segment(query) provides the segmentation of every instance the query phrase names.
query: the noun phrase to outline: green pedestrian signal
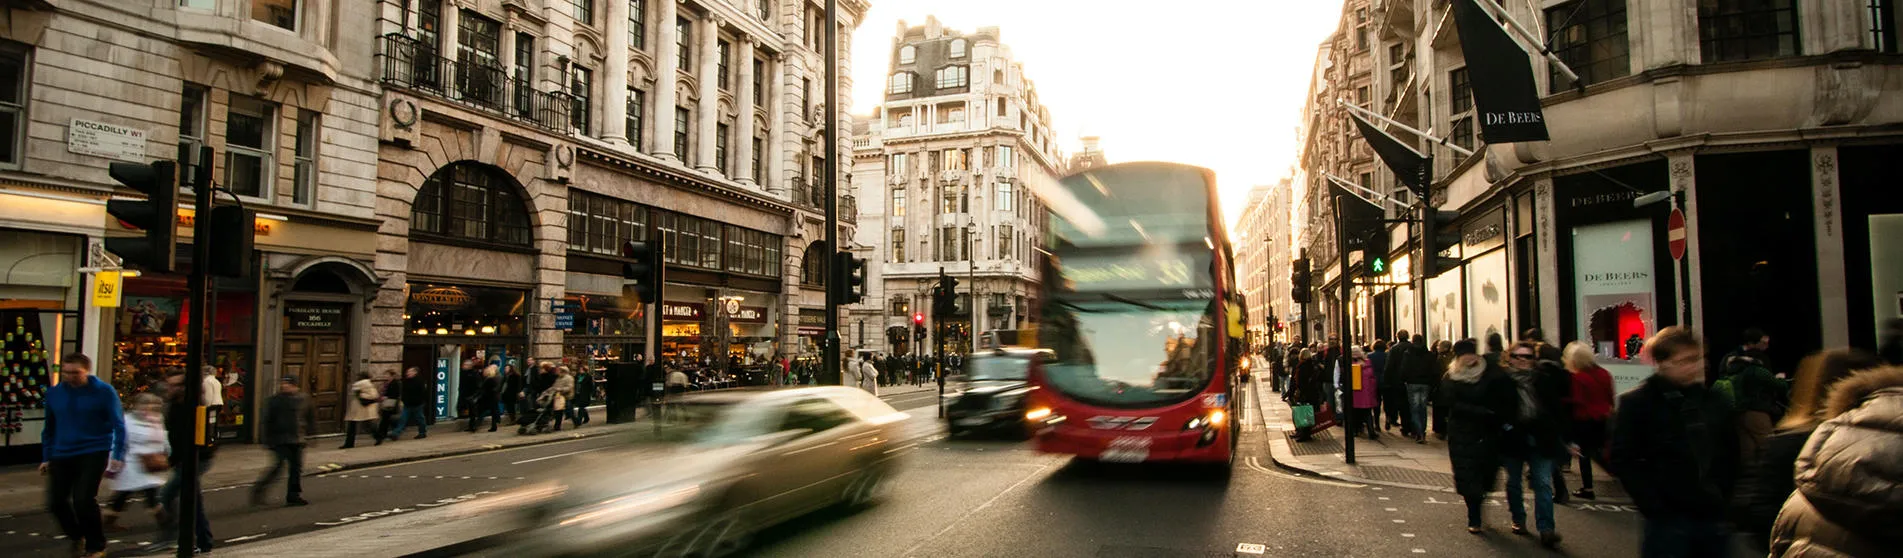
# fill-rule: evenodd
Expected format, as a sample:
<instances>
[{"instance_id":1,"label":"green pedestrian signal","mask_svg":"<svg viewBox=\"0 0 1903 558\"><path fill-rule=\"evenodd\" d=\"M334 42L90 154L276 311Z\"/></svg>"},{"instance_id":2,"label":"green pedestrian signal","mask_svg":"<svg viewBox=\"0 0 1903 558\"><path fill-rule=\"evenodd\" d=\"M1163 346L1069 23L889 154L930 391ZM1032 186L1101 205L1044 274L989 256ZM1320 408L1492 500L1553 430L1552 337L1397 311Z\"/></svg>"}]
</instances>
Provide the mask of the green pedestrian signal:
<instances>
[{"instance_id":1,"label":"green pedestrian signal","mask_svg":"<svg viewBox=\"0 0 1903 558\"><path fill-rule=\"evenodd\" d=\"M1387 265L1385 261L1385 257L1376 257L1370 260L1369 266L1372 273L1372 275L1381 275L1387 273Z\"/></svg>"}]
</instances>

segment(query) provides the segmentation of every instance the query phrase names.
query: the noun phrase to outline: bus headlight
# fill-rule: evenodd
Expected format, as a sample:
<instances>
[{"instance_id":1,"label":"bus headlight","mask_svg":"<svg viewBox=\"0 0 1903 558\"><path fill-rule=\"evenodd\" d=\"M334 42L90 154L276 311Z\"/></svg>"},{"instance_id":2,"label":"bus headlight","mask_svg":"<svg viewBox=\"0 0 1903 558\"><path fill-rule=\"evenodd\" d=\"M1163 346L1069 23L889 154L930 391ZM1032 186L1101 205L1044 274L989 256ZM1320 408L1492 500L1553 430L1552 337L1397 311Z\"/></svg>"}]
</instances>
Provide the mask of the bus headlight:
<instances>
[{"instance_id":1,"label":"bus headlight","mask_svg":"<svg viewBox=\"0 0 1903 558\"><path fill-rule=\"evenodd\" d=\"M1026 421L1037 421L1045 419L1052 415L1052 410L1045 407L1037 407L1026 412L1025 417Z\"/></svg>"},{"instance_id":2,"label":"bus headlight","mask_svg":"<svg viewBox=\"0 0 1903 558\"><path fill-rule=\"evenodd\" d=\"M1184 430L1211 429L1222 426L1226 423L1226 411L1219 409L1214 409L1209 411L1206 415L1194 417L1187 422L1183 428Z\"/></svg>"}]
</instances>

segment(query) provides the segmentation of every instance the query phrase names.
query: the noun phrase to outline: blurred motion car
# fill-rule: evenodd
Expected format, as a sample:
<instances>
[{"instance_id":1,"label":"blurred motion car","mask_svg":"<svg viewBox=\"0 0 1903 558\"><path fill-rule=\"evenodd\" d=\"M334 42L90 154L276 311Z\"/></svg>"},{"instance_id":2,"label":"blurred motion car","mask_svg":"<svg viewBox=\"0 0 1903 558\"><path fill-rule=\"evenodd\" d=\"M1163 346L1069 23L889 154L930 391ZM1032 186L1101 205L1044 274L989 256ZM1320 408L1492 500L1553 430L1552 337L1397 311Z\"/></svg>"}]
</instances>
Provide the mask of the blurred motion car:
<instances>
[{"instance_id":1,"label":"blurred motion car","mask_svg":"<svg viewBox=\"0 0 1903 558\"><path fill-rule=\"evenodd\" d=\"M746 551L752 534L765 527L829 506L866 507L877 501L896 465L898 426L908 416L863 390L837 386L782 389L740 389L688 395L669 403L659 443L590 454L549 477L560 480L494 498L517 519L511 534L483 556L732 556Z\"/></svg>"},{"instance_id":2,"label":"blurred motion car","mask_svg":"<svg viewBox=\"0 0 1903 558\"><path fill-rule=\"evenodd\" d=\"M949 391L945 403L949 436L956 438L978 433L1007 434L1013 436L1028 437L1031 432L1025 418L1025 396L1033 390L1028 381L1030 368L1037 359L1047 358L1049 350L1004 347L968 355L961 375L947 377Z\"/></svg>"}]
</instances>

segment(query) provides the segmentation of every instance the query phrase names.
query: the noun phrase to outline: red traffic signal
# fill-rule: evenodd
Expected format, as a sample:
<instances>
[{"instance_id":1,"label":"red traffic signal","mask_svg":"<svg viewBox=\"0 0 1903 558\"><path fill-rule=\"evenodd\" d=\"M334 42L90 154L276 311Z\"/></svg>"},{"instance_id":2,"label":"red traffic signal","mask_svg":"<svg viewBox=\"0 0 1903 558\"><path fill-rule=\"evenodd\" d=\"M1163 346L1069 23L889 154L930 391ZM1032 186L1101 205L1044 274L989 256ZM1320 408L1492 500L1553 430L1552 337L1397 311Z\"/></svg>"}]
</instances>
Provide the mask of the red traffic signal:
<instances>
[{"instance_id":1,"label":"red traffic signal","mask_svg":"<svg viewBox=\"0 0 1903 558\"><path fill-rule=\"evenodd\" d=\"M916 324L923 324L924 320L924 317L922 313L914 313L912 317L912 321Z\"/></svg>"}]
</instances>

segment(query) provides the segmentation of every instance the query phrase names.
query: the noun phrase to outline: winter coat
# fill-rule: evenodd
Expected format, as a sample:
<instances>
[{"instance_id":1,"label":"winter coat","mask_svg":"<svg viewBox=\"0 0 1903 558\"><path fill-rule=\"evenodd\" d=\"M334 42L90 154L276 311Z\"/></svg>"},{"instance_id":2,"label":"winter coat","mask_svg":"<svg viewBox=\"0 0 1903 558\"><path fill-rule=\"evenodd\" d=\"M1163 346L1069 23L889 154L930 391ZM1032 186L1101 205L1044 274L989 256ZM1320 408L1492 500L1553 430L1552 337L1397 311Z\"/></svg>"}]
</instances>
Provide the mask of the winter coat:
<instances>
[{"instance_id":1,"label":"winter coat","mask_svg":"<svg viewBox=\"0 0 1903 558\"><path fill-rule=\"evenodd\" d=\"M367 421L376 420L379 416L377 410L377 402L381 397L375 384L370 379L360 379L353 383L345 399L345 414L344 419L349 422ZM366 398L371 402L366 404L361 400Z\"/></svg>"},{"instance_id":2,"label":"winter coat","mask_svg":"<svg viewBox=\"0 0 1903 558\"><path fill-rule=\"evenodd\" d=\"M1362 379L1361 389L1354 389L1352 395L1352 406L1357 409L1370 409L1376 406L1378 384L1374 370L1374 365L1367 359L1362 359L1361 364L1361 370L1360 374ZM1353 384L1351 383L1344 387L1352 388Z\"/></svg>"},{"instance_id":3,"label":"winter coat","mask_svg":"<svg viewBox=\"0 0 1903 558\"><path fill-rule=\"evenodd\" d=\"M313 409L306 396L300 393L284 393L280 392L267 399L262 410L261 425L262 443L266 446L303 444L305 434L311 432L314 421Z\"/></svg>"},{"instance_id":4,"label":"winter coat","mask_svg":"<svg viewBox=\"0 0 1903 558\"><path fill-rule=\"evenodd\" d=\"M1566 404L1572 385L1570 374L1553 361L1538 361L1531 370L1524 372L1504 372L1513 380L1515 389L1530 389L1535 409L1533 416L1527 416L1522 412L1513 413L1512 427L1500 448L1503 455L1521 457L1536 455L1557 459L1562 458L1567 454L1566 443L1572 432L1571 422L1572 413ZM1516 391L1514 401L1517 412L1522 394Z\"/></svg>"},{"instance_id":5,"label":"winter coat","mask_svg":"<svg viewBox=\"0 0 1903 558\"><path fill-rule=\"evenodd\" d=\"M1752 535L1757 545L1765 545L1780 510L1795 489L1795 463L1815 426L1778 431L1767 438L1756 462L1743 467L1733 495L1734 509L1734 522L1742 532Z\"/></svg>"},{"instance_id":6,"label":"winter coat","mask_svg":"<svg viewBox=\"0 0 1903 558\"><path fill-rule=\"evenodd\" d=\"M574 376L558 374L554 379L546 391L553 394L566 398L572 397L575 390L576 384Z\"/></svg>"},{"instance_id":7,"label":"winter coat","mask_svg":"<svg viewBox=\"0 0 1903 558\"><path fill-rule=\"evenodd\" d=\"M878 376L878 372L874 366L868 361L862 360L860 363L860 387L876 396L879 388L877 381Z\"/></svg>"},{"instance_id":8,"label":"winter coat","mask_svg":"<svg viewBox=\"0 0 1903 558\"><path fill-rule=\"evenodd\" d=\"M1737 410L1763 412L1775 419L1783 414L1788 401L1790 385L1786 380L1776 377L1769 368L1762 352L1753 350L1741 350L1728 355L1723 360L1722 372L1730 381L1736 399L1733 403Z\"/></svg>"},{"instance_id":9,"label":"winter coat","mask_svg":"<svg viewBox=\"0 0 1903 558\"><path fill-rule=\"evenodd\" d=\"M1895 556L1903 544L1903 501L1903 438L1903 368L1890 367L1856 374L1833 386L1826 402L1826 416L1835 416L1819 425L1795 462L1795 491L1784 505L1773 528L1770 556L1800 557L1823 556Z\"/></svg>"},{"instance_id":10,"label":"winter coat","mask_svg":"<svg viewBox=\"0 0 1903 558\"><path fill-rule=\"evenodd\" d=\"M1470 496L1483 495L1491 492L1500 465L1499 444L1503 433L1502 427L1512 415L1516 397L1512 380L1480 363L1462 368L1456 359L1441 384L1442 399L1447 402L1448 448L1458 494Z\"/></svg>"},{"instance_id":11,"label":"winter coat","mask_svg":"<svg viewBox=\"0 0 1903 558\"><path fill-rule=\"evenodd\" d=\"M1610 470L1620 479L1642 513L1649 518L1674 518L1710 521L1723 519L1736 475L1738 454L1732 407L1727 399L1701 385L1677 386L1655 374L1619 397L1610 446Z\"/></svg>"},{"instance_id":12,"label":"winter coat","mask_svg":"<svg viewBox=\"0 0 1903 558\"><path fill-rule=\"evenodd\" d=\"M1441 362L1437 356L1424 346L1414 345L1409 343L1406 358L1391 353L1389 358L1398 361L1402 367L1401 380L1407 384L1414 384L1430 386L1438 385L1441 381L1442 371L1448 369L1447 363Z\"/></svg>"},{"instance_id":13,"label":"winter coat","mask_svg":"<svg viewBox=\"0 0 1903 558\"><path fill-rule=\"evenodd\" d=\"M155 488L164 484L169 479L169 473L147 471L140 456L147 454L170 455L170 448L163 422L148 421L134 413L127 413L125 420L128 444L123 467L119 473L111 479L110 488L115 491L135 491Z\"/></svg>"},{"instance_id":14,"label":"winter coat","mask_svg":"<svg viewBox=\"0 0 1903 558\"><path fill-rule=\"evenodd\" d=\"M401 401L405 407L423 407L431 404L431 393L434 387L432 379L420 373L413 376L405 376L400 381Z\"/></svg>"},{"instance_id":15,"label":"winter coat","mask_svg":"<svg viewBox=\"0 0 1903 558\"><path fill-rule=\"evenodd\" d=\"M571 399L574 405L585 406L592 404L595 393L596 383L591 373L581 372L574 375L575 387Z\"/></svg>"},{"instance_id":16,"label":"winter coat","mask_svg":"<svg viewBox=\"0 0 1903 558\"><path fill-rule=\"evenodd\" d=\"M513 404L520 398L523 387L523 378L520 372L512 372L503 376L501 391L501 401L506 404Z\"/></svg>"},{"instance_id":17,"label":"winter coat","mask_svg":"<svg viewBox=\"0 0 1903 558\"><path fill-rule=\"evenodd\" d=\"M499 376L484 376L476 393L476 401L477 409L482 410L495 409L501 396L502 380Z\"/></svg>"},{"instance_id":18,"label":"winter coat","mask_svg":"<svg viewBox=\"0 0 1903 558\"><path fill-rule=\"evenodd\" d=\"M1596 365L1586 369L1571 373L1572 384L1568 403L1572 410L1572 418L1576 421L1603 421L1609 418L1613 408L1614 392L1613 381L1608 371Z\"/></svg>"}]
</instances>

